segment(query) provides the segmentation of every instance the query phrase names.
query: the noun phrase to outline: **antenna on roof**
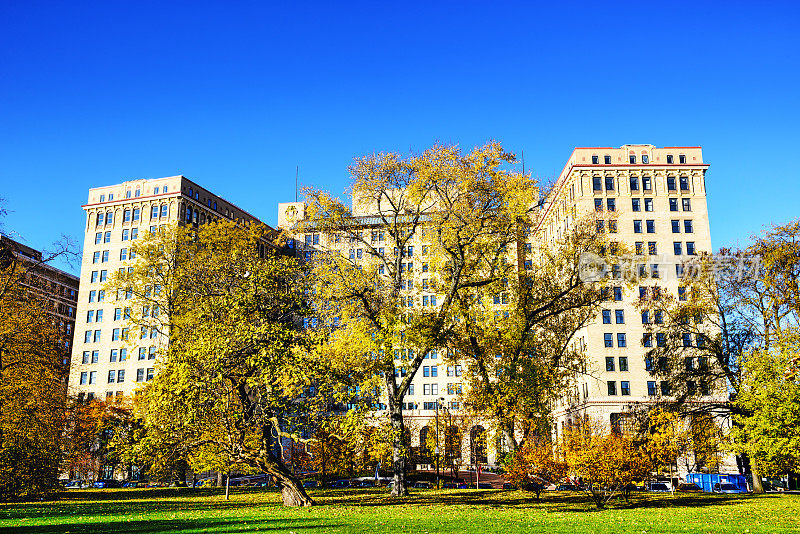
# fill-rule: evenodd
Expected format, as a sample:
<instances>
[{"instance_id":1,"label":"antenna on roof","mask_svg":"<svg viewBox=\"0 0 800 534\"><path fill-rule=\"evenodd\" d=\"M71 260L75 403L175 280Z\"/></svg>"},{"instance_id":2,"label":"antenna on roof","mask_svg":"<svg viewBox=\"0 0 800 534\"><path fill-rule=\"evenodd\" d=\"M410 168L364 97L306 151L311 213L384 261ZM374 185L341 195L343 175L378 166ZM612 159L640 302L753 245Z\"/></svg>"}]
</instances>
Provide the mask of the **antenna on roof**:
<instances>
[{"instance_id":1,"label":"antenna on roof","mask_svg":"<svg viewBox=\"0 0 800 534\"><path fill-rule=\"evenodd\" d=\"M522 169L523 176L525 173L525 167L524 154L524 150L525 149L521 150Z\"/></svg>"},{"instance_id":2,"label":"antenna on roof","mask_svg":"<svg viewBox=\"0 0 800 534\"><path fill-rule=\"evenodd\" d=\"M296 189L295 202L299 201L298 200L298 186L299 170L299 166L300 165L296 166Z\"/></svg>"}]
</instances>

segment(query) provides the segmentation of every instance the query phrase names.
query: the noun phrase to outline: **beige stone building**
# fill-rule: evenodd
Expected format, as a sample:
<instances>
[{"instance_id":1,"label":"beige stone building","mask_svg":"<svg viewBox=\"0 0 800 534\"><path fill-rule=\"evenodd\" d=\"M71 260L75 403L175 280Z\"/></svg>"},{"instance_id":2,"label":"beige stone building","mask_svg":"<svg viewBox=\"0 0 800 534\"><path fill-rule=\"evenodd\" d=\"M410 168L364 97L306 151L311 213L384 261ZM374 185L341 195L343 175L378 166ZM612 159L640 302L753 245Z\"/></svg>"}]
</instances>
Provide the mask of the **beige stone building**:
<instances>
[{"instance_id":1,"label":"beige stone building","mask_svg":"<svg viewBox=\"0 0 800 534\"><path fill-rule=\"evenodd\" d=\"M595 216L598 227L639 255L645 256L646 277L634 288L612 286L611 297L595 320L576 335L575 341L585 348L588 359L587 374L576 377L572 394L558 402L552 411L556 436L571 422L588 416L614 428L624 429L627 414L633 406L651 403L662 394L669 395L669 384L656 381L647 370L644 356L647 349L642 316L635 303L641 292L656 284L677 295L680 264L695 254L712 251L706 199L705 175L708 165L703 163L701 147L655 147L651 145L625 145L618 148L576 148L568 160L552 191L535 217L537 221L522 247L526 250L561 239L578 218ZM450 413L458 413L462 366L442 364L440 355L432 355L415 376L404 406L406 417L418 431L433 422L437 402ZM322 233L295 234L297 256L308 259L318 250L336 250L357 262L367 258L358 245L345 241L329 242L332 238ZM289 229L305 217L302 201L278 204L279 228ZM372 232L377 240L383 240L383 232L369 221L376 219L368 206L353 205L353 214L363 219L365 236ZM424 239L420 234L411 243L415 255L408 258L416 270L423 270L424 258L420 258ZM434 295L421 295L420 304L425 305L436 305ZM494 463L493 447L489 447L487 463ZM412 432L412 446L418 446L421 438ZM468 435L461 446L469 451ZM527 259L519 268L529 268Z\"/></svg>"},{"instance_id":2,"label":"beige stone building","mask_svg":"<svg viewBox=\"0 0 800 534\"><path fill-rule=\"evenodd\" d=\"M145 232L156 232L159 227L169 224L191 224L197 226L221 219L243 222L261 222L249 213L182 176L131 180L119 184L90 189L87 203L82 207L86 213L80 288L78 296L75 340L71 359L69 385L71 394L83 399L110 399L132 394L140 384L154 377L156 357L169 340L152 330L146 333L128 331L125 300L117 301L114 295L106 295L103 286L110 274L121 268L130 257L130 245Z\"/></svg>"}]
</instances>

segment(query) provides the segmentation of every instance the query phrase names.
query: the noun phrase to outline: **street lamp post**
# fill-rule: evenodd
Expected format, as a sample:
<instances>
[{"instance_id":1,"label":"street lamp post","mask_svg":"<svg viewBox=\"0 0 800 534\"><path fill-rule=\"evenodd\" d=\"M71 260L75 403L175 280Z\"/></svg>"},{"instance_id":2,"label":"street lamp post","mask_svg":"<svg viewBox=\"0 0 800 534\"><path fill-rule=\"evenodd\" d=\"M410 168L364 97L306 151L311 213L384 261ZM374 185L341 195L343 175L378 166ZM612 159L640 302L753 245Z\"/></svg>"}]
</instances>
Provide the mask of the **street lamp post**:
<instances>
[{"instance_id":1,"label":"street lamp post","mask_svg":"<svg viewBox=\"0 0 800 534\"><path fill-rule=\"evenodd\" d=\"M435 453L436 471L436 485L437 489L442 489L440 488L439 467L439 428L438 415L439 401L437 400L435 404L435 421L436 443Z\"/></svg>"}]
</instances>

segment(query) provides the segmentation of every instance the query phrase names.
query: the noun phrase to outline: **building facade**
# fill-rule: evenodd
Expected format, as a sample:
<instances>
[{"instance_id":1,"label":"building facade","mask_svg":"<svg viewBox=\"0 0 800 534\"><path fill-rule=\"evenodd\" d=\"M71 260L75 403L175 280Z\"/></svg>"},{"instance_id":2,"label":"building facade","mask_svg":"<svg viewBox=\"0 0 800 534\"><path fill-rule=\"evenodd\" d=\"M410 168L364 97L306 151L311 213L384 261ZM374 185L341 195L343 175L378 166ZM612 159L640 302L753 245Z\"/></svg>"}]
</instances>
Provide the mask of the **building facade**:
<instances>
[{"instance_id":1,"label":"building facade","mask_svg":"<svg viewBox=\"0 0 800 534\"><path fill-rule=\"evenodd\" d=\"M82 207L86 213L80 287L78 294L75 342L72 352L69 383L71 393L81 399L114 399L133 394L139 385L154 378L156 359L170 341L152 328L147 334L129 332L124 301L117 301L113 295L106 295L104 285L110 274L122 268L130 258L130 246L145 232L156 232L161 227L171 224L200 225L223 219L246 223L260 221L242 209L182 176L132 180L119 184L90 189L87 203Z\"/></svg>"},{"instance_id":2,"label":"building facade","mask_svg":"<svg viewBox=\"0 0 800 534\"><path fill-rule=\"evenodd\" d=\"M5 235L0 235L0 264L4 268L14 261L21 262L22 277L20 281L22 287L39 297L47 304L49 312L57 323L58 328L64 336L65 352L70 353L73 347L76 321L76 314L79 286L79 278L71 274L49 265L41 252L16 241Z\"/></svg>"}]
</instances>

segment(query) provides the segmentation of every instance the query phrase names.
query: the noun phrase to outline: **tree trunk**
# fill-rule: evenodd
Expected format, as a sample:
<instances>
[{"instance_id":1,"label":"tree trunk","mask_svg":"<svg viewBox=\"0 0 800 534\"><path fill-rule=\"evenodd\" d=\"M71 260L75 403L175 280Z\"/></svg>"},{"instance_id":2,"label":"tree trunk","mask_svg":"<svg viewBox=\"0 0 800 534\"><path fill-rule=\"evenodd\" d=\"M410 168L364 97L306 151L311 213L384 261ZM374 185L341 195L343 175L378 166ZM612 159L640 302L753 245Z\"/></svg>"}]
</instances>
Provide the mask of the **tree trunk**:
<instances>
[{"instance_id":1,"label":"tree trunk","mask_svg":"<svg viewBox=\"0 0 800 534\"><path fill-rule=\"evenodd\" d=\"M393 472L393 487L391 493L393 497L408 496L408 491L406 485L407 453L404 440L404 426L401 405L390 395L389 404L390 416L392 431L392 450Z\"/></svg>"},{"instance_id":2,"label":"tree trunk","mask_svg":"<svg viewBox=\"0 0 800 534\"><path fill-rule=\"evenodd\" d=\"M280 462L273 459L266 461L261 461L259 467L272 476L276 484L280 489L284 506L300 506L309 507L316 503L308 495L299 480Z\"/></svg>"},{"instance_id":3,"label":"tree trunk","mask_svg":"<svg viewBox=\"0 0 800 534\"><path fill-rule=\"evenodd\" d=\"M755 459L751 458L751 471L753 479L753 493L757 494L761 494L765 493L765 489L763 483L760 473L760 471L755 461Z\"/></svg>"}]
</instances>

